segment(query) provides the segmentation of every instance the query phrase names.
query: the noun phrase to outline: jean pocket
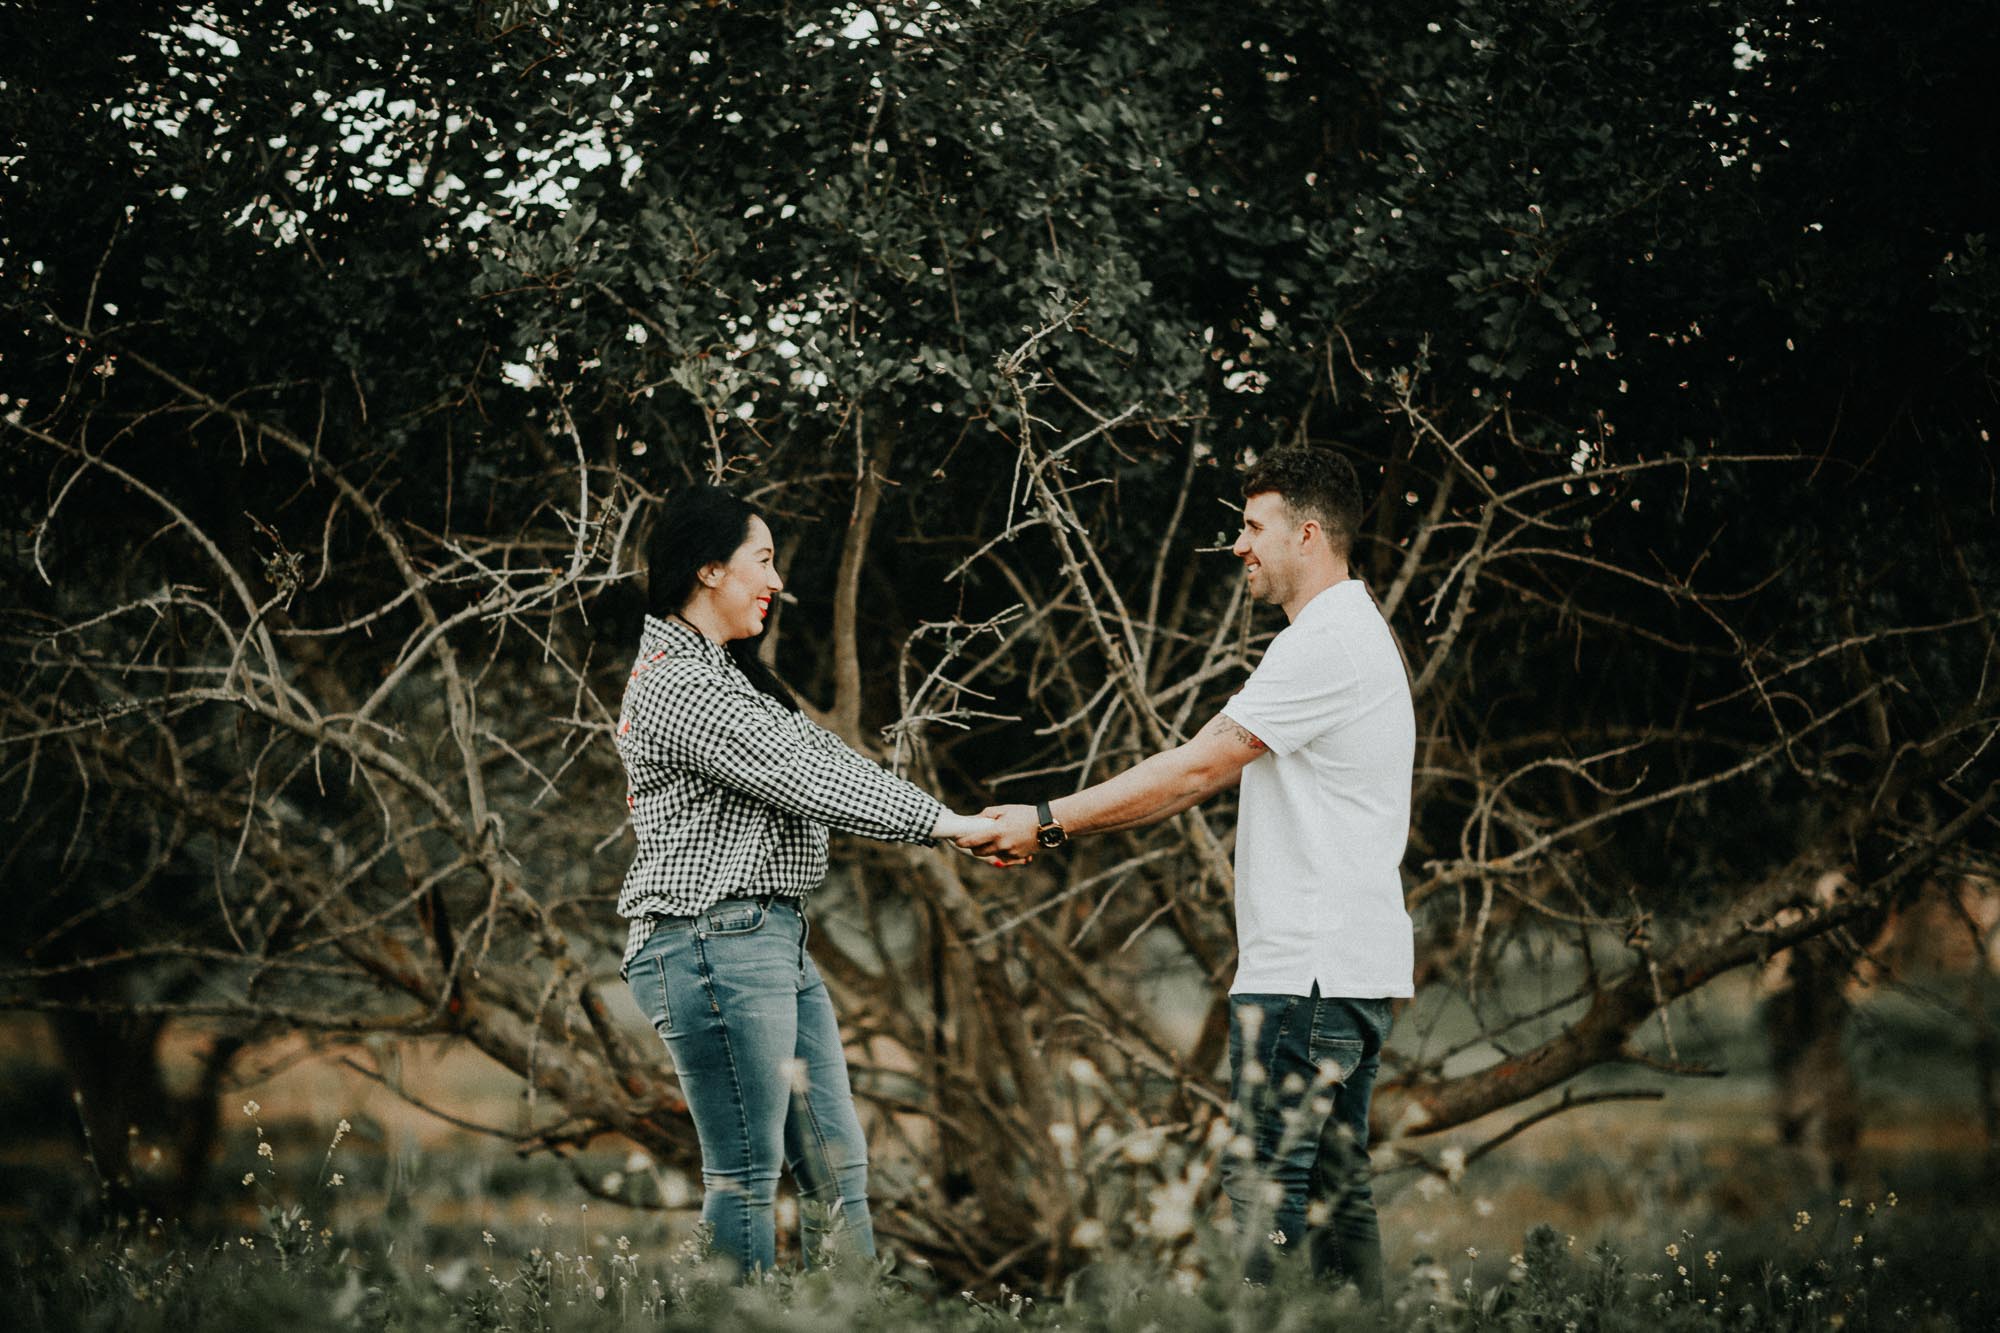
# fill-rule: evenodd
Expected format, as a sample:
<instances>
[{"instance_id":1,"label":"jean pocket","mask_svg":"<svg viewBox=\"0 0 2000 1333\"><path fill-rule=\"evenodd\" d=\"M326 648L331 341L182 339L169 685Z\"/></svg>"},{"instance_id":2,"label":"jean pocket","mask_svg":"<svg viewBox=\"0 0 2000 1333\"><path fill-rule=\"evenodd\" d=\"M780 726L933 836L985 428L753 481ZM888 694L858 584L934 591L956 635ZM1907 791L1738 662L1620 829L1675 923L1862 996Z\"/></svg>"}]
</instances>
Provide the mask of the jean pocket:
<instances>
[{"instance_id":1,"label":"jean pocket","mask_svg":"<svg viewBox=\"0 0 2000 1333\"><path fill-rule=\"evenodd\" d=\"M665 960L661 955L665 951L648 949L647 956L637 961L628 984L641 1013L650 1021L663 1039L673 1036L674 1029Z\"/></svg>"},{"instance_id":2,"label":"jean pocket","mask_svg":"<svg viewBox=\"0 0 2000 1333\"><path fill-rule=\"evenodd\" d=\"M702 916L699 923L699 932L706 937L752 934L764 925L767 915L765 906L759 902L733 902L714 907Z\"/></svg>"},{"instance_id":3,"label":"jean pocket","mask_svg":"<svg viewBox=\"0 0 2000 1333\"><path fill-rule=\"evenodd\" d=\"M1317 1072L1315 1082L1321 1086L1344 1084L1356 1072L1364 1057L1365 1045L1361 1039L1344 1036L1321 1035L1316 1022L1309 1043L1309 1054Z\"/></svg>"}]
</instances>

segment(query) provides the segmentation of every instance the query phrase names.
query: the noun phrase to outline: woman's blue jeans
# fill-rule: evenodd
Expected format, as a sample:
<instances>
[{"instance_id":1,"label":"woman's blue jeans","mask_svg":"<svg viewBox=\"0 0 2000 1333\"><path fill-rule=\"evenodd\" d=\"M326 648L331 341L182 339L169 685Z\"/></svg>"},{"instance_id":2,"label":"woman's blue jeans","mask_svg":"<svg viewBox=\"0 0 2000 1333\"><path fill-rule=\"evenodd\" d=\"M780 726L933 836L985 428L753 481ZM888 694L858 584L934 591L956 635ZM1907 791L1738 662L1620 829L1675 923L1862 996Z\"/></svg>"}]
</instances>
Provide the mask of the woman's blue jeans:
<instances>
[{"instance_id":1,"label":"woman's blue jeans","mask_svg":"<svg viewBox=\"0 0 2000 1333\"><path fill-rule=\"evenodd\" d=\"M830 997L805 948L807 923L790 900L727 899L696 917L662 919L627 971L631 991L669 1050L699 1138L704 1189L703 1220L712 1228L714 1245L747 1272L775 1265L774 1199L780 1166L789 1166L800 1198L802 1251L810 1267L830 1242L869 1256L875 1249L867 1196L867 1155Z\"/></svg>"},{"instance_id":2,"label":"woman's blue jeans","mask_svg":"<svg viewBox=\"0 0 2000 1333\"><path fill-rule=\"evenodd\" d=\"M1311 996L1244 994L1232 996L1229 1047L1234 1147L1224 1160L1224 1183L1243 1247L1247 1279L1268 1282L1275 1254L1296 1253L1305 1241L1313 1274L1354 1282L1365 1296L1381 1298L1382 1255L1368 1162L1369 1110L1382 1044L1393 1020L1388 999L1322 998L1316 986Z\"/></svg>"}]
</instances>

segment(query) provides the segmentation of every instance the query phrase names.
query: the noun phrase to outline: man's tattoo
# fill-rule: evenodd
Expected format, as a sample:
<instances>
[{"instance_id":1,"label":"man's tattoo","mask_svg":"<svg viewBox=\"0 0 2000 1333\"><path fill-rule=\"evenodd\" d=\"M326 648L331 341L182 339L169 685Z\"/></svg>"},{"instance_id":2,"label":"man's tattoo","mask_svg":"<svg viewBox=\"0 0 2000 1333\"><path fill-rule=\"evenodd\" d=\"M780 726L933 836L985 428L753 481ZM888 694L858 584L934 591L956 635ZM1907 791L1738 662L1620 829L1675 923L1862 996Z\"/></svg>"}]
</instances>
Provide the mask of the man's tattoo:
<instances>
[{"instance_id":1,"label":"man's tattoo","mask_svg":"<svg viewBox=\"0 0 2000 1333\"><path fill-rule=\"evenodd\" d=\"M1269 748L1257 736L1224 714L1218 714L1210 726L1211 730L1227 728L1240 743L1251 749L1262 750Z\"/></svg>"}]
</instances>

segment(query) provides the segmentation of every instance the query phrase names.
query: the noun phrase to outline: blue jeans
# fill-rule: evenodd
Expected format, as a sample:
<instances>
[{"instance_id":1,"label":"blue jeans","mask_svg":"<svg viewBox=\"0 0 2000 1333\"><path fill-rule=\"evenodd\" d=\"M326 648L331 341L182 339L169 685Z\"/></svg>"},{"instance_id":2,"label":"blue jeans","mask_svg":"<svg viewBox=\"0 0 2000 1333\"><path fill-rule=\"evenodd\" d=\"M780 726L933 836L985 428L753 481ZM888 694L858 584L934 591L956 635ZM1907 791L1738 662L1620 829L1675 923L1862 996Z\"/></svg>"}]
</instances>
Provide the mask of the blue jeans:
<instances>
[{"instance_id":1,"label":"blue jeans","mask_svg":"<svg viewBox=\"0 0 2000 1333\"><path fill-rule=\"evenodd\" d=\"M1232 996L1229 1047L1234 1144L1224 1160L1224 1188L1230 1199L1249 1281L1268 1282L1276 1254L1296 1254L1304 1241L1313 1274L1354 1282L1366 1297L1381 1298L1382 1256L1367 1155L1371 1091L1392 1017L1387 999L1321 998L1315 985L1312 995L1242 994Z\"/></svg>"},{"instance_id":2,"label":"blue jeans","mask_svg":"<svg viewBox=\"0 0 2000 1333\"><path fill-rule=\"evenodd\" d=\"M828 993L805 948L807 924L794 901L734 898L724 900L696 917L662 919L627 971L632 994L665 1041L694 1121L702 1155L703 1219L712 1229L714 1246L746 1272L775 1265L774 1199L780 1166L789 1167L800 1196L802 1249L809 1267L818 1260L828 1239L867 1256L875 1252L867 1197L867 1144L855 1110L839 1032Z\"/></svg>"}]
</instances>

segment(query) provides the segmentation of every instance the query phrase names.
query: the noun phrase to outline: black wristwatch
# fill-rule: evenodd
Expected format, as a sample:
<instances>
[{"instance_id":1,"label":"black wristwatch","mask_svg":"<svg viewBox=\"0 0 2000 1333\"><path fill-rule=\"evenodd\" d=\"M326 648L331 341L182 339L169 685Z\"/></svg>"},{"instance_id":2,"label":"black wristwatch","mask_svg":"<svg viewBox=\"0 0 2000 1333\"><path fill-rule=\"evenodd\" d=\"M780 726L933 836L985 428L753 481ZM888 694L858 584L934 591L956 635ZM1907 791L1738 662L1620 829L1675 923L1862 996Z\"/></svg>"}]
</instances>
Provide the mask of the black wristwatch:
<instances>
[{"instance_id":1,"label":"black wristwatch","mask_svg":"<svg viewBox=\"0 0 2000 1333\"><path fill-rule=\"evenodd\" d=\"M1068 840L1067 835L1060 822L1055 819L1048 802L1044 800L1037 803L1037 816L1039 821L1036 837L1039 847L1052 850L1064 846Z\"/></svg>"}]
</instances>

